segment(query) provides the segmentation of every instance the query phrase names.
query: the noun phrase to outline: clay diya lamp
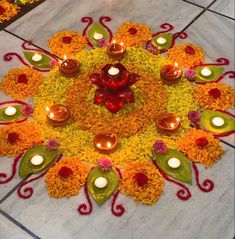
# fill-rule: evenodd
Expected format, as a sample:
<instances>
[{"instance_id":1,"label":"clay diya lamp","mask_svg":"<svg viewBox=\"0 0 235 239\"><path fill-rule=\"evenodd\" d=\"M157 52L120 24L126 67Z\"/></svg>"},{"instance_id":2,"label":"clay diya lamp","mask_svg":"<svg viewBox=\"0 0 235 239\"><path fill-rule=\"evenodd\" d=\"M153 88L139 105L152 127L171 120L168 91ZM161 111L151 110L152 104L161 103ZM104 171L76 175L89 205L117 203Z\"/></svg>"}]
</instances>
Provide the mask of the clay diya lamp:
<instances>
[{"instance_id":1,"label":"clay diya lamp","mask_svg":"<svg viewBox=\"0 0 235 239\"><path fill-rule=\"evenodd\" d=\"M108 51L109 56L117 58L121 58L125 55L126 51L126 47L124 46L123 42L119 43L118 44L115 40L113 41L109 44L107 48L107 53Z\"/></svg>"},{"instance_id":2,"label":"clay diya lamp","mask_svg":"<svg viewBox=\"0 0 235 239\"><path fill-rule=\"evenodd\" d=\"M105 153L109 153L114 151L117 146L118 140L117 134L109 132L104 132L106 133L99 133L95 135L93 140L95 148L99 151Z\"/></svg>"},{"instance_id":3,"label":"clay diya lamp","mask_svg":"<svg viewBox=\"0 0 235 239\"><path fill-rule=\"evenodd\" d=\"M78 73L80 65L78 61L74 59L66 59L61 62L60 61L59 67L60 73L65 76L74 76Z\"/></svg>"},{"instance_id":4,"label":"clay diya lamp","mask_svg":"<svg viewBox=\"0 0 235 239\"><path fill-rule=\"evenodd\" d=\"M46 107L47 116L47 120L48 124L52 125L53 126L65 126L67 124L70 117L70 115L69 111L67 107L61 104L55 104L50 107Z\"/></svg>"},{"instance_id":5,"label":"clay diya lamp","mask_svg":"<svg viewBox=\"0 0 235 239\"><path fill-rule=\"evenodd\" d=\"M183 71L179 68L177 63L173 64L175 65L166 65L162 67L160 75L163 82L169 85L172 85L178 83L182 76Z\"/></svg>"},{"instance_id":6,"label":"clay diya lamp","mask_svg":"<svg viewBox=\"0 0 235 239\"><path fill-rule=\"evenodd\" d=\"M180 127L180 119L177 117L172 113L163 113L158 116L156 123L157 130L161 133L167 135L171 135L177 133Z\"/></svg>"}]
</instances>

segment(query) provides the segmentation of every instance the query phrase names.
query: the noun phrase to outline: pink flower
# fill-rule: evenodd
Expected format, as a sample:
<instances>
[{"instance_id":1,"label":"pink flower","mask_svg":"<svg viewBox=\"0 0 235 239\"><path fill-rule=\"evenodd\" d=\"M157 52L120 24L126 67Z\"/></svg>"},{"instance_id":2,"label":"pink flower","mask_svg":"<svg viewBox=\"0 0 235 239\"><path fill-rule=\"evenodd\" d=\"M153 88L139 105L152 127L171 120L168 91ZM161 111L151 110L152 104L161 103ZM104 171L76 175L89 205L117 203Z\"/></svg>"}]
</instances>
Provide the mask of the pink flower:
<instances>
[{"instance_id":1,"label":"pink flower","mask_svg":"<svg viewBox=\"0 0 235 239\"><path fill-rule=\"evenodd\" d=\"M153 54L158 54L158 49L155 45L150 42L151 43L147 44L147 48L146 49Z\"/></svg>"},{"instance_id":2,"label":"pink flower","mask_svg":"<svg viewBox=\"0 0 235 239\"><path fill-rule=\"evenodd\" d=\"M48 140L48 141L46 145L47 149L50 150L56 150L59 144L59 141L56 139L52 139Z\"/></svg>"},{"instance_id":3,"label":"pink flower","mask_svg":"<svg viewBox=\"0 0 235 239\"><path fill-rule=\"evenodd\" d=\"M155 153L160 154L165 154L167 151L167 146L162 140L159 140L155 141L155 142L153 146Z\"/></svg>"},{"instance_id":4,"label":"pink flower","mask_svg":"<svg viewBox=\"0 0 235 239\"><path fill-rule=\"evenodd\" d=\"M188 113L188 118L191 122L195 124L196 123L198 123L200 119L200 112L198 111L192 111Z\"/></svg>"},{"instance_id":5,"label":"pink flower","mask_svg":"<svg viewBox=\"0 0 235 239\"><path fill-rule=\"evenodd\" d=\"M185 70L184 74L187 79L191 81L194 80L194 79L196 75L196 71L192 69L189 69Z\"/></svg>"},{"instance_id":6,"label":"pink flower","mask_svg":"<svg viewBox=\"0 0 235 239\"><path fill-rule=\"evenodd\" d=\"M27 104L28 105L25 105L22 109L22 113L26 116L30 116L34 111L33 107L32 106Z\"/></svg>"},{"instance_id":7,"label":"pink flower","mask_svg":"<svg viewBox=\"0 0 235 239\"><path fill-rule=\"evenodd\" d=\"M104 47L108 46L109 42L108 40L103 39L98 42L98 47Z\"/></svg>"},{"instance_id":8,"label":"pink flower","mask_svg":"<svg viewBox=\"0 0 235 239\"><path fill-rule=\"evenodd\" d=\"M112 164L111 163L108 159L104 158L101 158L97 163L98 166L101 170L106 171L110 170L112 168Z\"/></svg>"},{"instance_id":9,"label":"pink flower","mask_svg":"<svg viewBox=\"0 0 235 239\"><path fill-rule=\"evenodd\" d=\"M50 62L49 65L50 63L50 68L53 69L58 65L58 61L57 60L53 58Z\"/></svg>"}]
</instances>

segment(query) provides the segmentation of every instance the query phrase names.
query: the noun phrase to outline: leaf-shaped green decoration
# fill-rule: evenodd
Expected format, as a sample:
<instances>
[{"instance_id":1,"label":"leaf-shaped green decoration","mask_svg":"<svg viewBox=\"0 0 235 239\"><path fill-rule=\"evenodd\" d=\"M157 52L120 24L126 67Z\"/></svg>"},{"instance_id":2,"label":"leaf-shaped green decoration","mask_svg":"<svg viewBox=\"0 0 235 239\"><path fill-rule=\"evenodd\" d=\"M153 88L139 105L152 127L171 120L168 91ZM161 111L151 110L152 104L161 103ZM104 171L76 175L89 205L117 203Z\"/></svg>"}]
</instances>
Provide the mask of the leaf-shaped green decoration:
<instances>
[{"instance_id":1,"label":"leaf-shaped green decoration","mask_svg":"<svg viewBox=\"0 0 235 239\"><path fill-rule=\"evenodd\" d=\"M207 83L208 82L215 81L224 71L224 69L218 66L199 66L195 68L196 74L196 81L199 82ZM206 77L201 74L201 70L206 67L212 71L212 74L211 75Z\"/></svg>"},{"instance_id":2,"label":"leaf-shaped green decoration","mask_svg":"<svg viewBox=\"0 0 235 239\"><path fill-rule=\"evenodd\" d=\"M221 134L222 133L226 133L235 130L235 121L232 117L232 116L226 114L218 111L206 110L204 110L201 115L200 120L200 122L204 129L213 133ZM221 127L216 126L212 123L212 119L215 117L221 117L224 121L224 125L220 126Z\"/></svg>"},{"instance_id":3,"label":"leaf-shaped green decoration","mask_svg":"<svg viewBox=\"0 0 235 239\"><path fill-rule=\"evenodd\" d=\"M104 39L107 40L109 39L109 34L107 30L100 24L98 22L94 22L91 26L88 32L88 37L90 41L91 41L94 46L98 46L97 45L99 41ZM103 38L98 40L94 39L94 35L95 33L98 34L102 34L103 36Z\"/></svg>"},{"instance_id":4,"label":"leaf-shaped green decoration","mask_svg":"<svg viewBox=\"0 0 235 239\"><path fill-rule=\"evenodd\" d=\"M22 111L23 106L21 105L10 105L16 109L16 114L15 114L11 116L6 115L5 112L5 111L7 107L1 108L0 111L0 121L5 122L12 122L17 121L21 119L25 118L25 117L22 112L21 109Z\"/></svg>"},{"instance_id":5,"label":"leaf-shaped green decoration","mask_svg":"<svg viewBox=\"0 0 235 239\"><path fill-rule=\"evenodd\" d=\"M88 182L88 189L94 199L97 203L98 205L102 205L113 193L116 189L118 185L119 178L117 173L116 172L113 168L111 170L107 171L103 171L98 167L96 167L92 169L89 175L87 180ZM95 180L99 177L103 177L107 179L107 185L106 187L101 189L96 187L94 183L95 183Z\"/></svg>"},{"instance_id":6,"label":"leaf-shaped green decoration","mask_svg":"<svg viewBox=\"0 0 235 239\"><path fill-rule=\"evenodd\" d=\"M49 167L53 162L55 160L59 153L59 151L55 150L48 150L45 145L36 145L31 148L26 152L21 160L20 165L19 171L19 175L20 177L24 177L30 174L33 174L38 173ZM31 158L36 155L39 155L43 157L44 160L43 160L42 164L38 166L34 166L31 162Z\"/></svg>"},{"instance_id":7,"label":"leaf-shaped green decoration","mask_svg":"<svg viewBox=\"0 0 235 239\"><path fill-rule=\"evenodd\" d=\"M23 53L28 62L32 65L36 67L46 69L50 69L50 64L51 58L48 56L40 52L39 53L31 51L24 51ZM39 62L38 60L37 62L32 60L32 56L33 57L35 53L39 54L43 57L42 58Z\"/></svg>"},{"instance_id":8,"label":"leaf-shaped green decoration","mask_svg":"<svg viewBox=\"0 0 235 239\"><path fill-rule=\"evenodd\" d=\"M153 44L158 47L159 50L168 49L172 43L172 38L173 38L171 33L162 33L164 34L160 34L153 38L152 40L152 44ZM159 38L161 37L166 39L166 43L163 44L159 44L157 41L158 37Z\"/></svg>"},{"instance_id":9,"label":"leaf-shaped green decoration","mask_svg":"<svg viewBox=\"0 0 235 239\"><path fill-rule=\"evenodd\" d=\"M191 166L190 162L186 156L182 153L179 151L175 149L168 149L167 153L165 154L155 154L155 159L158 166L158 167L171 177L183 182L187 183L192 184ZM168 164L168 160L172 158L176 158L179 159L181 164L180 164L179 168L171 168Z\"/></svg>"}]
</instances>

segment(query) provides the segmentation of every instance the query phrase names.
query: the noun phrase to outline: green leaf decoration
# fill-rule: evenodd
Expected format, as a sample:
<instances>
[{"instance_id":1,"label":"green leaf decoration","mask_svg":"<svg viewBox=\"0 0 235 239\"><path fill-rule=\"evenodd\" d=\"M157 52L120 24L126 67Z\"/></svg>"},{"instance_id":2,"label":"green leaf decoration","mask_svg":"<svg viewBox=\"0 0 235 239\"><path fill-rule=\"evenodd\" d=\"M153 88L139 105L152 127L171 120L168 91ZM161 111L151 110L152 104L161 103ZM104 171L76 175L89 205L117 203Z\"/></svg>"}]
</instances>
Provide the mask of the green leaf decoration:
<instances>
[{"instance_id":1,"label":"green leaf decoration","mask_svg":"<svg viewBox=\"0 0 235 239\"><path fill-rule=\"evenodd\" d=\"M183 182L190 184L192 184L191 166L190 162L186 156L182 153L179 151L175 149L168 149L167 153L165 154L155 154L155 159L158 167L171 177ZM176 158L180 160L181 164L179 168L171 168L168 164L168 160L171 158Z\"/></svg>"},{"instance_id":2,"label":"green leaf decoration","mask_svg":"<svg viewBox=\"0 0 235 239\"><path fill-rule=\"evenodd\" d=\"M107 171L103 171L98 167L96 167L92 169L89 175L87 180L88 182L88 189L94 199L98 205L102 205L113 193L116 189L118 185L119 177L115 170L112 168L111 170ZM95 181L98 177L103 177L107 179L107 185L106 187L101 189L96 187L94 183Z\"/></svg>"},{"instance_id":3,"label":"green leaf decoration","mask_svg":"<svg viewBox=\"0 0 235 239\"><path fill-rule=\"evenodd\" d=\"M225 133L235 130L235 121L233 117L224 113L218 111L206 110L204 111L203 111L200 118L200 122L203 127L203 128L212 133L214 133L218 134ZM220 127L216 126L212 123L212 119L215 117L219 117L223 118L224 122L224 125Z\"/></svg>"},{"instance_id":4,"label":"green leaf decoration","mask_svg":"<svg viewBox=\"0 0 235 239\"><path fill-rule=\"evenodd\" d=\"M15 107L17 111L16 110L16 114L11 116L7 116L5 113L5 109L8 107L1 108L0 111L0 121L5 122L12 122L17 121L21 119L25 118L25 117L21 111L22 111L23 106L21 105L11 105L9 106Z\"/></svg>"},{"instance_id":5,"label":"green leaf decoration","mask_svg":"<svg viewBox=\"0 0 235 239\"><path fill-rule=\"evenodd\" d=\"M162 33L164 34L160 34L153 38L152 40L152 44L153 44L158 47L159 50L167 49L171 46L173 38L171 33ZM157 43L157 39L159 38L162 37L166 39L166 43L165 44L161 44Z\"/></svg>"},{"instance_id":6,"label":"green leaf decoration","mask_svg":"<svg viewBox=\"0 0 235 239\"><path fill-rule=\"evenodd\" d=\"M109 39L109 34L107 30L100 24L98 22L94 22L91 26L88 32L88 37L90 41L91 41L94 46L98 46L97 45L99 41L104 39L107 40ZM94 35L95 33L102 34L103 36L103 38L99 40L94 39Z\"/></svg>"},{"instance_id":7,"label":"green leaf decoration","mask_svg":"<svg viewBox=\"0 0 235 239\"><path fill-rule=\"evenodd\" d=\"M45 145L36 145L31 148L26 152L21 160L20 165L19 171L19 175L20 177L24 177L31 174L35 174L40 172L49 167L57 157L59 155L59 151L55 150L48 150ZM44 160L42 164L38 166L36 166L32 165L31 160L32 157L36 155L40 155L42 156Z\"/></svg>"},{"instance_id":8,"label":"green leaf decoration","mask_svg":"<svg viewBox=\"0 0 235 239\"><path fill-rule=\"evenodd\" d=\"M38 52L30 51L25 51L23 52L24 56L29 63L34 66L40 68L46 69L50 69L50 64L51 58L48 56L40 52L36 53ZM35 53L39 54L43 57L42 58L40 61L36 62L32 60L32 58Z\"/></svg>"},{"instance_id":9,"label":"green leaf decoration","mask_svg":"<svg viewBox=\"0 0 235 239\"><path fill-rule=\"evenodd\" d=\"M224 69L218 66L199 66L195 68L196 74L196 82L200 82L205 83L209 82L214 81L224 72ZM206 77L201 75L201 70L206 67L212 71L212 74L210 76Z\"/></svg>"}]
</instances>

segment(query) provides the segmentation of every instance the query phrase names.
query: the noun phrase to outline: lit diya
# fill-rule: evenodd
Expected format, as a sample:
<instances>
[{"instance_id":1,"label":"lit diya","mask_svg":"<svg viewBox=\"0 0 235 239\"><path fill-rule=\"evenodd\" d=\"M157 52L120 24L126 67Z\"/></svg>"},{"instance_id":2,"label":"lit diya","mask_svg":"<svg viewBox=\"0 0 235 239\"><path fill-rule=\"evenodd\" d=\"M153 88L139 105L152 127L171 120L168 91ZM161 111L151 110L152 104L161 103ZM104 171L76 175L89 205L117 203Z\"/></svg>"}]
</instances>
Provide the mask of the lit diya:
<instances>
[{"instance_id":1,"label":"lit diya","mask_svg":"<svg viewBox=\"0 0 235 239\"><path fill-rule=\"evenodd\" d=\"M117 44L115 40L113 41L108 45L107 50L107 51L110 56L120 58L124 56L126 51L126 48L123 43L124 42L118 43Z\"/></svg>"},{"instance_id":2,"label":"lit diya","mask_svg":"<svg viewBox=\"0 0 235 239\"><path fill-rule=\"evenodd\" d=\"M161 78L166 84L170 85L178 83L182 76L182 70L179 68L177 63L173 64L175 65L166 65L162 67L161 72Z\"/></svg>"},{"instance_id":3,"label":"lit diya","mask_svg":"<svg viewBox=\"0 0 235 239\"><path fill-rule=\"evenodd\" d=\"M65 76L74 76L78 73L80 65L78 61L74 59L67 59L66 56L65 56L63 61L60 61L59 68L60 72Z\"/></svg>"},{"instance_id":4,"label":"lit diya","mask_svg":"<svg viewBox=\"0 0 235 239\"><path fill-rule=\"evenodd\" d=\"M156 126L159 132L166 135L170 135L174 134L179 130L180 126L180 119L177 117L172 113L163 113L159 115L157 120L156 122Z\"/></svg>"},{"instance_id":5,"label":"lit diya","mask_svg":"<svg viewBox=\"0 0 235 239\"><path fill-rule=\"evenodd\" d=\"M62 126L66 125L69 119L70 115L69 111L67 107L61 104L55 104L50 107L46 107L47 117L47 122L53 126Z\"/></svg>"},{"instance_id":6,"label":"lit diya","mask_svg":"<svg viewBox=\"0 0 235 239\"><path fill-rule=\"evenodd\" d=\"M107 132L105 133L100 133L95 135L93 141L96 149L102 152L112 152L116 147L118 142L118 138L116 134L115 133L111 133Z\"/></svg>"}]
</instances>

